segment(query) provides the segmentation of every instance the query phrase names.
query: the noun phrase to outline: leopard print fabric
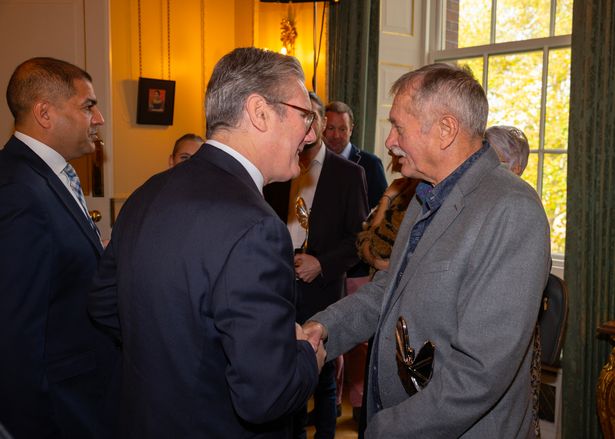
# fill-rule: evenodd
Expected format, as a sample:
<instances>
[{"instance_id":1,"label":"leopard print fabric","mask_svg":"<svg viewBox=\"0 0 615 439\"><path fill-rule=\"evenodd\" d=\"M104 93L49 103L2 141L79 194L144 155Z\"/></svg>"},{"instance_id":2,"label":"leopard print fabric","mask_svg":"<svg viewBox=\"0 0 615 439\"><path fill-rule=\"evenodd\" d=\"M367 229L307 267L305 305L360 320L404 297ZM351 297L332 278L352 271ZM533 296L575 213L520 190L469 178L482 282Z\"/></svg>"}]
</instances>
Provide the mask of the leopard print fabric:
<instances>
[{"instance_id":1,"label":"leopard print fabric","mask_svg":"<svg viewBox=\"0 0 615 439\"><path fill-rule=\"evenodd\" d=\"M379 224L372 224L375 213L378 206L372 210L363 225L363 230L358 234L357 241L357 248L359 252L359 257L366 263L370 264L370 257L388 260L390 258L391 250L400 226L408 206L415 193L416 186L419 181L412 179L408 179L407 185L402 189L398 195L393 198L382 220ZM371 255L365 255L361 250L365 242L369 243L368 249Z\"/></svg>"}]
</instances>

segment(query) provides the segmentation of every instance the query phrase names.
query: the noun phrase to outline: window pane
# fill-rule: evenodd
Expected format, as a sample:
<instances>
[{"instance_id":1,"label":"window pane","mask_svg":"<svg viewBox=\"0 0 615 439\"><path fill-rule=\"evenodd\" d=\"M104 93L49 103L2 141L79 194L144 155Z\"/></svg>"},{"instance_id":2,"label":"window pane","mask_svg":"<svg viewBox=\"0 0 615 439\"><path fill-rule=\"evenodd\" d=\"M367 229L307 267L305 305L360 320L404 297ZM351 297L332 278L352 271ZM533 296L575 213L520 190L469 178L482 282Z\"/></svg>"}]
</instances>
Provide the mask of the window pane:
<instances>
[{"instance_id":1,"label":"window pane","mask_svg":"<svg viewBox=\"0 0 615 439\"><path fill-rule=\"evenodd\" d=\"M555 31L555 35L567 35L572 33L572 12L573 0L557 0L556 11Z\"/></svg>"},{"instance_id":2,"label":"window pane","mask_svg":"<svg viewBox=\"0 0 615 439\"><path fill-rule=\"evenodd\" d=\"M531 150L538 149L539 145L539 129L542 75L542 51L507 55L489 56L488 83L489 118L488 125L512 125L522 130L527 136Z\"/></svg>"},{"instance_id":3,"label":"window pane","mask_svg":"<svg viewBox=\"0 0 615 439\"><path fill-rule=\"evenodd\" d=\"M558 253L563 254L565 250L566 215L567 165L567 154L545 154L543 172L543 180L542 201L550 223L551 229L551 237L552 253Z\"/></svg>"},{"instance_id":4,"label":"window pane","mask_svg":"<svg viewBox=\"0 0 615 439\"><path fill-rule=\"evenodd\" d=\"M484 71L483 64L483 57L478 57L476 58L470 58L462 59L455 61L455 64L459 66L465 66L469 67L477 81L483 86L483 75Z\"/></svg>"},{"instance_id":5,"label":"window pane","mask_svg":"<svg viewBox=\"0 0 615 439\"><path fill-rule=\"evenodd\" d=\"M524 171L521 178L531 185L535 189L537 189L537 181L538 159L538 153L530 153L527 166Z\"/></svg>"},{"instance_id":6,"label":"window pane","mask_svg":"<svg viewBox=\"0 0 615 439\"><path fill-rule=\"evenodd\" d=\"M495 39L496 43L515 41L545 37L549 37L550 21L550 8L551 0L498 0L496 12L496 35Z\"/></svg>"},{"instance_id":7,"label":"window pane","mask_svg":"<svg viewBox=\"0 0 615 439\"><path fill-rule=\"evenodd\" d=\"M547 101L545 127L545 137L544 141L545 149L567 149L568 139L569 102L570 88L570 48L551 50L549 54L548 79L547 86Z\"/></svg>"},{"instance_id":8,"label":"window pane","mask_svg":"<svg viewBox=\"0 0 615 439\"><path fill-rule=\"evenodd\" d=\"M446 49L461 48L488 44L490 43L491 15L491 0L447 0L446 23Z\"/></svg>"}]
</instances>

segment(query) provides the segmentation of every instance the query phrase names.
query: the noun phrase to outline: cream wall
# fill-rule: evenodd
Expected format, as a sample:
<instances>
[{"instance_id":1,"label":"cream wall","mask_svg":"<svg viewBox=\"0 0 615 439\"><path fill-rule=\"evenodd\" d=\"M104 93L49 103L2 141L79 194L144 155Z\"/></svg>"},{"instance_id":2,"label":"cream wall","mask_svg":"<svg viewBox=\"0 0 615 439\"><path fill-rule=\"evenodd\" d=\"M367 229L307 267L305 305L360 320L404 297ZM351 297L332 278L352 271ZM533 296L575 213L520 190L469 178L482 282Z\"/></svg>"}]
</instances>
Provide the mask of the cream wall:
<instances>
[{"instance_id":1,"label":"cream wall","mask_svg":"<svg viewBox=\"0 0 615 439\"><path fill-rule=\"evenodd\" d=\"M304 70L306 78L306 86L308 90L313 90L312 79L314 68L314 34L319 38L321 29L323 8L326 7L319 62L318 62L316 88L317 93L325 102L329 99L326 87L327 78L326 73L328 41L328 19L329 5L325 2L317 2L316 17L316 28L314 33L314 8L313 3L294 3L291 7L294 12L296 22L297 36L294 55L299 59ZM279 51L283 47L280 38L280 26L282 19L288 15L289 9L288 4L268 3L262 3L255 0L255 17L254 36L255 46L272 50Z\"/></svg>"},{"instance_id":2,"label":"cream wall","mask_svg":"<svg viewBox=\"0 0 615 439\"><path fill-rule=\"evenodd\" d=\"M170 20L170 74L169 78L167 39L168 35L166 2L155 0L141 0L141 73L139 63L138 0L111 0L110 16L111 30L111 79L112 91L114 198L124 198L152 175L166 169L168 156L175 140L187 131L204 135L204 121L203 98L206 82L216 61L239 44L250 44L252 37L252 0L181 0L181 8L176 2L171 3ZM173 126L140 125L136 123L137 86L139 75L151 78L175 80L176 84Z\"/></svg>"},{"instance_id":3,"label":"cream wall","mask_svg":"<svg viewBox=\"0 0 615 439\"><path fill-rule=\"evenodd\" d=\"M263 3L256 0L184 0L171 2L171 58L170 79L176 81L174 120L172 126L141 125L136 123L137 85L139 76L169 80L167 40L167 2L158 0L141 0L141 74L139 66L138 0L110 0L112 113L113 125L113 197L121 202L152 175L166 169L168 156L175 140L187 131L203 135L205 128L203 104L204 91L215 64L222 56L237 47L254 46L278 51L281 47L280 36L280 22L289 9L287 4ZM295 54L301 62L306 74L306 86L310 91L313 68L313 5L308 3L292 5L296 14L298 34ZM327 45L325 24L317 80L317 91L326 101L326 55ZM320 31L323 3L319 3L317 9L317 32Z\"/></svg>"}]
</instances>

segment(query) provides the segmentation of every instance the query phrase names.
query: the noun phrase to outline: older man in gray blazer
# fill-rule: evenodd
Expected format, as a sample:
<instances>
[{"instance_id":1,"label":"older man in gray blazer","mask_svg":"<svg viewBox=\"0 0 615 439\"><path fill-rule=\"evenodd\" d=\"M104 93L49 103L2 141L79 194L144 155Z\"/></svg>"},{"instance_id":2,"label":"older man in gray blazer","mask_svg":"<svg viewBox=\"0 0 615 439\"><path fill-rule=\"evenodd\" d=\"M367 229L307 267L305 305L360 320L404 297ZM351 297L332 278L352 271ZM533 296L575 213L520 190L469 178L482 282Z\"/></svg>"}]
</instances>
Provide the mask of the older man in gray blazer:
<instances>
[{"instance_id":1,"label":"older man in gray blazer","mask_svg":"<svg viewBox=\"0 0 615 439\"><path fill-rule=\"evenodd\" d=\"M549 226L539 198L530 186L501 166L496 152L483 140L488 110L485 92L470 73L462 69L442 64L434 64L406 74L393 85L394 101L390 113L391 131L386 142L387 148L400 157L403 175L423 179L406 214L393 249L389 271L379 273L372 283L313 317L304 327L311 337L326 339L328 355L333 358L374 334L374 344L371 356L367 404L367 438L533 438L530 369L533 331L550 265ZM406 321L408 336L399 340L417 353L427 340L435 346L429 381L408 381L407 367L397 359L396 333L400 316ZM416 368L409 355L407 363Z\"/></svg>"}]
</instances>

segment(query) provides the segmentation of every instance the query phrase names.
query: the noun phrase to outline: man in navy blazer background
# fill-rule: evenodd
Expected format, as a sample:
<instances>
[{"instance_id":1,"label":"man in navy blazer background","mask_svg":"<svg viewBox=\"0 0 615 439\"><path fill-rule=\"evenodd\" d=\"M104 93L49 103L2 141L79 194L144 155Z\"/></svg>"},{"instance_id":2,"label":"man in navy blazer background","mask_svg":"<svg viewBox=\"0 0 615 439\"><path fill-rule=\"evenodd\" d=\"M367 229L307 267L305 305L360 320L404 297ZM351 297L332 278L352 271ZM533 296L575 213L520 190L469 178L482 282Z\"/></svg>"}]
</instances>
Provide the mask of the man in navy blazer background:
<instances>
[{"instance_id":1,"label":"man in navy blazer background","mask_svg":"<svg viewBox=\"0 0 615 439\"><path fill-rule=\"evenodd\" d=\"M382 162L376 155L360 149L350 141L354 126L354 118L352 110L346 103L339 101L332 101L325 106L325 114L327 122L323 134L325 143L329 149L364 168L367 184L369 210L377 206L382 195L388 186Z\"/></svg>"},{"instance_id":2,"label":"man in navy blazer background","mask_svg":"<svg viewBox=\"0 0 615 439\"><path fill-rule=\"evenodd\" d=\"M304 148L300 160L302 170L301 175L290 182L272 184L265 187L264 196L288 227L295 248L300 248L306 235L299 223L295 211L296 198L301 195L309 210L309 232L307 248L295 255L295 271L297 279L298 299L297 309L299 322L303 323L307 318L343 297L346 271L358 262L355 242L363 220L367 214L367 204L364 170L327 149L322 141L322 132L326 121L322 102L316 94L311 92L312 110L316 112L316 118L313 125L317 135L316 141ZM329 361L322 369L314 396L313 420L316 430L316 437L334 439L336 423L336 381L334 361ZM305 438L304 424L306 420L306 411L296 417L295 438Z\"/></svg>"},{"instance_id":3,"label":"man in navy blazer background","mask_svg":"<svg viewBox=\"0 0 615 439\"><path fill-rule=\"evenodd\" d=\"M109 437L108 423L103 419L110 375L113 371L117 353L110 339L94 329L87 315L87 294L102 248L97 231L89 218L81 190L71 186L69 161L94 151L98 127L104 123L88 73L70 63L50 58L33 58L19 65L11 77L7 90L7 101L15 120L15 133L0 152L0 334L0 421L14 438L78 438Z\"/></svg>"},{"instance_id":4,"label":"man in navy blazer background","mask_svg":"<svg viewBox=\"0 0 615 439\"><path fill-rule=\"evenodd\" d=\"M299 174L299 152L316 138L312 126L314 118L300 65L295 58L255 48L243 48L225 55L215 67L206 92L207 142L187 161L151 178L126 201L120 213L98 271L90 298L90 310L94 319L120 340L123 348L120 436L127 438L287 438L291 433L293 412L303 406L314 389L324 357L322 346L311 345L295 322L295 279L292 244L286 227L263 198L262 186L273 181L286 181Z\"/></svg>"}]
</instances>

